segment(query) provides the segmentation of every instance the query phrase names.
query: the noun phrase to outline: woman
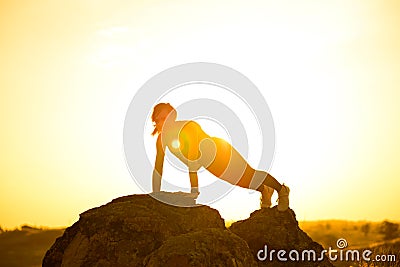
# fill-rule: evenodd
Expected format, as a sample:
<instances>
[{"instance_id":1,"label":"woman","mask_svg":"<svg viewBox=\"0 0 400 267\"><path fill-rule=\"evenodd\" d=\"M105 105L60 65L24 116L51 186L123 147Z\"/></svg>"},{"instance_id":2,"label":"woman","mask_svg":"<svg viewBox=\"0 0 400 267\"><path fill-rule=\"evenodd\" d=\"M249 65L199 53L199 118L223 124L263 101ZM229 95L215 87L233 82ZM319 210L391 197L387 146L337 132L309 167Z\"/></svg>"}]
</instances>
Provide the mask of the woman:
<instances>
[{"instance_id":1,"label":"woman","mask_svg":"<svg viewBox=\"0 0 400 267\"><path fill-rule=\"evenodd\" d=\"M157 135L157 140L156 144L157 152L154 171L153 172L153 191L156 192L160 191L165 149L167 148L188 167L189 175L192 189L192 193L198 193L198 179L197 172L202 166L216 176L234 185L255 190L261 192L261 208L269 208L271 205L271 198L274 188L278 193L279 197L278 202L278 210L283 211L287 210L289 206L289 188L281 184L267 172L253 169L241 155L237 150L232 147L229 143L222 139L210 136L203 131L199 124L193 121L177 121L177 111L168 103L159 103L153 108L152 118L154 129L152 135Z\"/></svg>"}]
</instances>

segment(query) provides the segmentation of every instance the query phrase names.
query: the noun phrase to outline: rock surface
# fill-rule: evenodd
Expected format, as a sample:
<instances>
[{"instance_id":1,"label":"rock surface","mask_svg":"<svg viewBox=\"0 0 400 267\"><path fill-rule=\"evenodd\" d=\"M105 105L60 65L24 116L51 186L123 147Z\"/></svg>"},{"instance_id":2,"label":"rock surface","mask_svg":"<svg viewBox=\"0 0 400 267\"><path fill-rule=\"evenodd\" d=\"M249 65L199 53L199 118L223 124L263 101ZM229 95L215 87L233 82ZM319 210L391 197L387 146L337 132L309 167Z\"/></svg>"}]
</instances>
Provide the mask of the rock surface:
<instances>
[{"instance_id":1,"label":"rock surface","mask_svg":"<svg viewBox=\"0 0 400 267\"><path fill-rule=\"evenodd\" d=\"M217 211L207 206L187 207L177 207L168 205L158 201L148 195L134 195L118 198L103 206L89 210L81 214L78 222L66 229L62 237L59 237L53 245L47 252L43 260L43 266L168 266L264 266L267 262L259 261L256 256L258 251L268 244L268 249L311 249L322 250L321 246L313 241L299 228L293 211L279 212L274 208L260 210L252 213L249 219L234 223L228 231L225 227L223 219ZM333 266L328 262L296 262L292 266ZM165 193L175 197L188 197L181 194ZM272 266L282 266L280 262L274 262ZM291 266L287 262L284 266Z\"/></svg>"},{"instance_id":2,"label":"rock surface","mask_svg":"<svg viewBox=\"0 0 400 267\"><path fill-rule=\"evenodd\" d=\"M168 238L198 230L212 228L225 229L224 222L217 211L206 206L202 206L190 208L184 208L172 206L162 203L147 195L133 195L115 199L109 204L89 210L81 214L78 222L66 229L64 235L57 239L55 243L46 254L42 266L142 266L144 258L162 245Z\"/></svg>"},{"instance_id":3,"label":"rock surface","mask_svg":"<svg viewBox=\"0 0 400 267\"><path fill-rule=\"evenodd\" d=\"M250 248L253 255L257 255L260 250L264 250L259 254L262 259L267 255L266 260L261 260L257 258L260 266L271 266L271 253L272 255L273 266L333 266L325 256L323 260L319 261L323 247L319 244L313 241L305 232L300 229L293 210L290 209L284 212L279 212L276 207L265 209L261 209L252 213L248 219L236 222L231 225L230 230L237 235L246 241ZM288 259L287 262L279 261L277 257L277 253L280 249L286 251L282 257ZM298 253L298 260L295 252L292 253L293 262L289 257L290 250L296 250ZM316 252L315 257L307 252L305 252L303 261L303 251L312 250ZM270 252L275 249L275 253ZM267 253L263 253L266 249Z\"/></svg>"},{"instance_id":4,"label":"rock surface","mask_svg":"<svg viewBox=\"0 0 400 267\"><path fill-rule=\"evenodd\" d=\"M153 267L174 266L236 266L245 267L258 266L246 242L234 234L227 230L216 229L211 228L177 236L169 239L158 249L148 256L145 260L145 266Z\"/></svg>"}]
</instances>

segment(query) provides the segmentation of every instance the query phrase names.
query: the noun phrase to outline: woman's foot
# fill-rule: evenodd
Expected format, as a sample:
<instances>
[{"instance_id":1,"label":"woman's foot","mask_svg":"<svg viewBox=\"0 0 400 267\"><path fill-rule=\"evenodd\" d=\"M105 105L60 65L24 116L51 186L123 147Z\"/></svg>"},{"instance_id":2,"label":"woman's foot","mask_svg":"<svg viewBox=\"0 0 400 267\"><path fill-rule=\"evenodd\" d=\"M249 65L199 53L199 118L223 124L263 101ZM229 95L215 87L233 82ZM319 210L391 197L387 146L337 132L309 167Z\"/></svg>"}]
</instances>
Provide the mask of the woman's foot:
<instances>
[{"instance_id":1,"label":"woman's foot","mask_svg":"<svg viewBox=\"0 0 400 267\"><path fill-rule=\"evenodd\" d=\"M278 208L277 206L278 211L286 211L289 207L289 195L290 191L289 187L283 184L281 189L278 193Z\"/></svg>"},{"instance_id":2,"label":"woman's foot","mask_svg":"<svg viewBox=\"0 0 400 267\"><path fill-rule=\"evenodd\" d=\"M272 204L271 200L272 194L273 196L274 189L270 187L263 185L263 189L261 193L262 193L260 201L261 208L270 208Z\"/></svg>"}]
</instances>

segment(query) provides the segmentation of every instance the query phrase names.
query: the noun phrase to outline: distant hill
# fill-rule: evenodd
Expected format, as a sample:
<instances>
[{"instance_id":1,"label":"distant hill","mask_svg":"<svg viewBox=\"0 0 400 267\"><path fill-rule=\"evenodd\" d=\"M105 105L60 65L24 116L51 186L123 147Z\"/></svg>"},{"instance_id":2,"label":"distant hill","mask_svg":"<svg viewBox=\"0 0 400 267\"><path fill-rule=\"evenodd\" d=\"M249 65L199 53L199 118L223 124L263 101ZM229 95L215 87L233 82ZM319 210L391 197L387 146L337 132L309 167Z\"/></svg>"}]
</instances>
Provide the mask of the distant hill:
<instances>
[{"instance_id":1,"label":"distant hill","mask_svg":"<svg viewBox=\"0 0 400 267\"><path fill-rule=\"evenodd\" d=\"M385 222L354 221L337 220L323 220L319 221L301 221L299 224L303 230L307 232L313 239L320 243L326 248L330 247L335 248L336 246L336 241L341 238L346 239L349 247L352 248L357 248L368 247L374 244L385 241L385 236L382 232L382 226ZM400 237L400 232L395 233L395 237Z\"/></svg>"},{"instance_id":2,"label":"distant hill","mask_svg":"<svg viewBox=\"0 0 400 267\"><path fill-rule=\"evenodd\" d=\"M0 230L0 266L14 267L27 266L41 266L42 260L47 250L55 240L55 239L63 234L64 229L42 229L24 225L20 229L10 230Z\"/></svg>"}]
</instances>

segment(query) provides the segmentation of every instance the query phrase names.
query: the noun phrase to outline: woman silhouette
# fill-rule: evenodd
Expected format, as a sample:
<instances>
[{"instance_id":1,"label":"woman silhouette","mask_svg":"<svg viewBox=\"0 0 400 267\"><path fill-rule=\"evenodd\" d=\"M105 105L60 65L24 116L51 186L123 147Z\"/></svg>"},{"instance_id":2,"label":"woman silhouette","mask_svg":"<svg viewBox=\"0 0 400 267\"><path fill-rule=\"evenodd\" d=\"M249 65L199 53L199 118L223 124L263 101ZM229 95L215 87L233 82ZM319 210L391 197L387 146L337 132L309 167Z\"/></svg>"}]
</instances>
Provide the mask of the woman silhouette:
<instances>
[{"instance_id":1,"label":"woman silhouette","mask_svg":"<svg viewBox=\"0 0 400 267\"><path fill-rule=\"evenodd\" d=\"M153 174L153 191L156 192L160 191L165 149L168 148L170 152L183 162L188 168L192 192L198 194L198 179L197 172L202 166L214 175L234 185L255 190L261 192L261 208L269 208L271 205L271 198L274 188L278 193L278 210L283 211L287 210L289 206L289 187L281 184L267 172L253 169L234 147L223 139L212 137L203 131L199 124L193 121L177 121L177 111L168 103L159 103L153 108L152 118L154 129L152 135L157 135L157 139L156 144L157 152Z\"/></svg>"}]
</instances>

